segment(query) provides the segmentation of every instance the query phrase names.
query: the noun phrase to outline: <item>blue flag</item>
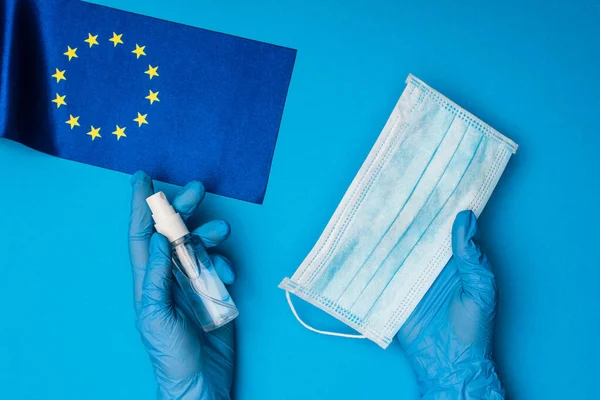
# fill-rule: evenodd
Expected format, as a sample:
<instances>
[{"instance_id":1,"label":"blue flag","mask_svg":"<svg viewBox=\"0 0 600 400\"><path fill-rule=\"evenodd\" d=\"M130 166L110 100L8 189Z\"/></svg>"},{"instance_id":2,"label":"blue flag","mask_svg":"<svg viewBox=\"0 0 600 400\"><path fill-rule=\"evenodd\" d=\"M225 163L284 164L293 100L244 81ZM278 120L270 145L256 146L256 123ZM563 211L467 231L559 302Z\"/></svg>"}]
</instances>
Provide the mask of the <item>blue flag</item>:
<instances>
[{"instance_id":1,"label":"blue flag","mask_svg":"<svg viewBox=\"0 0 600 400\"><path fill-rule=\"evenodd\" d=\"M74 0L0 0L0 17L3 25L0 37L2 51L0 91L0 135L55 156L129 173L143 169L159 180L182 185L191 180L201 180L210 192L257 203L263 201L279 127L296 54L295 50L160 20Z\"/></svg>"}]
</instances>

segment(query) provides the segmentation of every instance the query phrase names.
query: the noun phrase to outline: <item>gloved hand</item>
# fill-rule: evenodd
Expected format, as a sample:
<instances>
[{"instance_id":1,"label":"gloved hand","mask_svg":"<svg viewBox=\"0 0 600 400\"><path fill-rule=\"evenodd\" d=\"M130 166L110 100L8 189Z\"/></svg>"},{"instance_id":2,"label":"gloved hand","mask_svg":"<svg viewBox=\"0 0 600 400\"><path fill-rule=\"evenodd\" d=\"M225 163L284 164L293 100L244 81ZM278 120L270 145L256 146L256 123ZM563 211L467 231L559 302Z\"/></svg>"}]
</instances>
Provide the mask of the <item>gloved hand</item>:
<instances>
[{"instance_id":1,"label":"gloved hand","mask_svg":"<svg viewBox=\"0 0 600 400\"><path fill-rule=\"evenodd\" d=\"M504 398L504 391L495 370L494 362L491 357L493 329L496 305L496 286L490 263L477 244L477 224L475 215L470 211L463 211L457 215L452 228L452 244L453 256L428 292L397 335L415 371L423 399L487 399L495 400Z\"/></svg>"},{"instance_id":2,"label":"gloved hand","mask_svg":"<svg viewBox=\"0 0 600 400\"><path fill-rule=\"evenodd\" d=\"M133 195L129 236L130 257L133 270L135 311L137 320L136 324L153 366L158 384L158 398L171 399L218 400L229 399L232 382L234 354L233 340L234 336L232 323L206 334L195 318L190 306L173 276L170 245L165 237L153 231L153 220L145 199L154 193L152 180L146 173L139 171L132 178ZM204 188L200 182L190 182L171 203L184 220L190 217L204 197ZM216 246L229 236L229 225L223 221L211 221L193 231L207 248ZM234 283L235 276L227 259L219 255L211 254L211 259L218 274L225 284Z\"/></svg>"}]
</instances>

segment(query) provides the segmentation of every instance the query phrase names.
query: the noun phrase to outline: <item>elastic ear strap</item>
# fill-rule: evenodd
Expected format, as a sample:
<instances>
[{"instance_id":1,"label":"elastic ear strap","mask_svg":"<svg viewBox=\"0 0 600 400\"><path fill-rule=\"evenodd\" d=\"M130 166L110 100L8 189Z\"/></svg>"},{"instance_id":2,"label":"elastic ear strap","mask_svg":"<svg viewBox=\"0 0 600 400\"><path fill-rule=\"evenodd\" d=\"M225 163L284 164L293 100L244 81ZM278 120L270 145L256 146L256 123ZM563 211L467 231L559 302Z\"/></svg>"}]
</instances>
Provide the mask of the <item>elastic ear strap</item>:
<instances>
[{"instance_id":1,"label":"elastic ear strap","mask_svg":"<svg viewBox=\"0 0 600 400\"><path fill-rule=\"evenodd\" d=\"M286 290L286 297L290 308L293 314L300 324L309 330L320 334L332 336L342 337L354 339L365 339L366 337L362 335L348 334L339 333L319 330L313 328L304 322L298 315L292 303L289 292Z\"/></svg>"}]
</instances>

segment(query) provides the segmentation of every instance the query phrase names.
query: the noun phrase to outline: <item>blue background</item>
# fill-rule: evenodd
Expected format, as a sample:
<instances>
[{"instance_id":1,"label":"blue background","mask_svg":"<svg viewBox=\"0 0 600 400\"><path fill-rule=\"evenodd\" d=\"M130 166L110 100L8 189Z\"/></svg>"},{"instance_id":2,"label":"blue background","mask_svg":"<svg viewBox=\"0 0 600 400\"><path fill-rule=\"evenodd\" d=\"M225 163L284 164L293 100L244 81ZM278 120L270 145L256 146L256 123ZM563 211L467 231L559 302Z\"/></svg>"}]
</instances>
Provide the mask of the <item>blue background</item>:
<instances>
[{"instance_id":1,"label":"blue background","mask_svg":"<svg viewBox=\"0 0 600 400\"><path fill-rule=\"evenodd\" d=\"M233 233L224 250L235 263L240 278L232 290L239 307L235 399L416 399L417 393L411 370L396 342L386 352L369 342L319 336L301 328L289 311L282 291L275 287L284 276L290 276L313 245L377 137L402 90L410 71L520 144L481 219L483 238L495 267L500 293L495 351L501 377L510 399L597 399L600 317L598 243L600 181L598 117L600 113L600 6L592 1L493 1L489 2L397 1L215 1L179 0L163 1L103 0L102 4L152 16L299 49L264 205L260 206L209 194L198 219L223 218L231 222ZM130 191L128 175L53 158L5 140L0 141L0 300L2 307L0 330L0 397L14 399L149 399L155 396L154 376L135 329L126 239ZM297 300L299 312L317 328L345 330L340 323Z\"/></svg>"}]
</instances>

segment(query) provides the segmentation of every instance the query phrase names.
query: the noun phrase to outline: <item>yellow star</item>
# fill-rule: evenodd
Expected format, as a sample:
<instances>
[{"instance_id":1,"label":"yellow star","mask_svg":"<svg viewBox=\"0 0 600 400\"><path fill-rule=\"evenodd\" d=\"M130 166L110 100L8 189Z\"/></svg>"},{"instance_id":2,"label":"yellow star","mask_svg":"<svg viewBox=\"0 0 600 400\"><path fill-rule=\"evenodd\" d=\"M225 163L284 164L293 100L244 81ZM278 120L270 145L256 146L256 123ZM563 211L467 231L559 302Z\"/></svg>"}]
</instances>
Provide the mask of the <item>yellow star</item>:
<instances>
[{"instance_id":1,"label":"yellow star","mask_svg":"<svg viewBox=\"0 0 600 400\"><path fill-rule=\"evenodd\" d=\"M123 44L123 41L121 40L122 34L117 35L114 31L113 34L113 36L109 41L113 42L115 48L117 45L118 44Z\"/></svg>"},{"instance_id":2,"label":"yellow star","mask_svg":"<svg viewBox=\"0 0 600 400\"><path fill-rule=\"evenodd\" d=\"M98 41L97 40L98 35L91 35L91 33L88 33L88 37L84 42L88 43L90 48L94 45L99 45Z\"/></svg>"},{"instance_id":3,"label":"yellow star","mask_svg":"<svg viewBox=\"0 0 600 400\"><path fill-rule=\"evenodd\" d=\"M148 124L148 122L146 120L147 113L143 115L138 112L138 117L134 119L132 119L136 122L138 122L138 127L141 127L143 123L144 124Z\"/></svg>"},{"instance_id":4,"label":"yellow star","mask_svg":"<svg viewBox=\"0 0 600 400\"><path fill-rule=\"evenodd\" d=\"M124 132L126 128L127 127L120 128L117 124L116 126L116 130L112 132L112 134L117 136L117 140L118 140L122 137L126 137L126 136Z\"/></svg>"},{"instance_id":5,"label":"yellow star","mask_svg":"<svg viewBox=\"0 0 600 400\"><path fill-rule=\"evenodd\" d=\"M148 96L144 97L150 101L150 104L153 104L154 101L160 101L157 96L159 94L158 90L157 92L152 92L152 90L149 90L150 94Z\"/></svg>"},{"instance_id":6,"label":"yellow star","mask_svg":"<svg viewBox=\"0 0 600 400\"><path fill-rule=\"evenodd\" d=\"M71 61L72 58L78 58L77 53L76 55L77 48L73 48L73 49L68 46L68 48L67 52L63 53L64 55L68 56L69 61Z\"/></svg>"},{"instance_id":7,"label":"yellow star","mask_svg":"<svg viewBox=\"0 0 600 400\"><path fill-rule=\"evenodd\" d=\"M67 103L65 101L66 95L60 96L57 92L56 95L56 99L52 100L52 102L56 103L58 109L62 105L67 105Z\"/></svg>"},{"instance_id":8,"label":"yellow star","mask_svg":"<svg viewBox=\"0 0 600 400\"><path fill-rule=\"evenodd\" d=\"M79 116L75 117L70 114L69 113L70 117L68 121L65 122L68 124L69 124L71 129L73 129L74 126L80 126L80 124L78 122Z\"/></svg>"},{"instance_id":9,"label":"yellow star","mask_svg":"<svg viewBox=\"0 0 600 400\"><path fill-rule=\"evenodd\" d=\"M59 71L58 67L57 69L56 67L56 73L51 76L57 79L56 80L57 84L60 80L66 80L65 76L64 75L66 71L67 70Z\"/></svg>"},{"instance_id":10,"label":"yellow star","mask_svg":"<svg viewBox=\"0 0 600 400\"><path fill-rule=\"evenodd\" d=\"M140 48L136 42L136 49L131 52L137 55L137 59L139 59L140 56L146 56L145 51L144 53L145 46L141 46Z\"/></svg>"},{"instance_id":11,"label":"yellow star","mask_svg":"<svg viewBox=\"0 0 600 400\"><path fill-rule=\"evenodd\" d=\"M98 138L102 136L99 133L99 132L101 128L94 128L92 125L91 127L91 131L86 133L88 135L92 137L92 141L94 141L94 139L98 137Z\"/></svg>"},{"instance_id":12,"label":"yellow star","mask_svg":"<svg viewBox=\"0 0 600 400\"><path fill-rule=\"evenodd\" d=\"M145 74L148 74L151 80L153 77L154 76L159 76L159 74L157 72L158 66L154 67L153 68L150 64L149 67L149 68L146 72L145 70Z\"/></svg>"}]
</instances>

